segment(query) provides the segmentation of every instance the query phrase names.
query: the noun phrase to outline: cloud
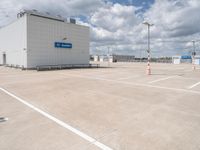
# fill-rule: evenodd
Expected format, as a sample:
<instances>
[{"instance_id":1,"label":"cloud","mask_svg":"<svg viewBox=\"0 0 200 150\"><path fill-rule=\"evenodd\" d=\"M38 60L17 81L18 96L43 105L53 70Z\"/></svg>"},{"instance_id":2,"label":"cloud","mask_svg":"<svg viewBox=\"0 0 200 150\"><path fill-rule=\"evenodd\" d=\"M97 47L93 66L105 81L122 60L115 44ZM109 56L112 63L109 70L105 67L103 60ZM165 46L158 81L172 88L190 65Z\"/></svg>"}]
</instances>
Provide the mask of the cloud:
<instances>
[{"instance_id":1,"label":"cloud","mask_svg":"<svg viewBox=\"0 0 200 150\"><path fill-rule=\"evenodd\" d=\"M160 55L170 55L186 53L186 51L191 51L192 47L187 45L192 39L196 39L200 37L200 27L197 22L200 22L200 14L199 10L200 6L200 1L196 0L156 0L154 4L147 10L141 16L137 14L137 10L141 9L134 6L128 6L120 4L110 4L109 6L101 8L95 12L89 19L91 26L92 40L94 43L92 48L94 49L98 47L103 50L106 45L122 51L127 54L134 52L137 56L140 51L144 51L144 55L146 50L147 28L141 23L145 20L155 24L151 29L152 45L151 43L152 54L153 56ZM189 42L177 42L181 40ZM164 42L166 41L172 41L170 42Z\"/></svg>"},{"instance_id":2,"label":"cloud","mask_svg":"<svg viewBox=\"0 0 200 150\"><path fill-rule=\"evenodd\" d=\"M200 32L200 27L198 24L199 20L200 22L200 16L199 18L200 13L199 11L200 5L200 1L198 0L170 0L156 0L155 4L151 7L151 9L147 11L144 15L144 17L154 23L156 27L157 30L158 28L160 32L161 30L160 37L175 37L188 36Z\"/></svg>"},{"instance_id":3,"label":"cloud","mask_svg":"<svg viewBox=\"0 0 200 150\"><path fill-rule=\"evenodd\" d=\"M149 10L144 13L144 19L148 20L155 24L154 28L152 28L152 38L157 39L170 41L172 42L165 42L160 46L156 45L157 40L155 40L154 44L152 44L152 49L157 49L161 53L170 55L177 54L182 55L180 54L185 53L191 51L192 47L192 46L188 47L187 43L191 43L190 41L192 40L199 39L200 37L200 27L197 22L200 22L200 17L199 19L200 11L199 12L200 5L200 1L198 0L156 0L154 4ZM176 42L178 41L187 41L189 42Z\"/></svg>"},{"instance_id":4,"label":"cloud","mask_svg":"<svg viewBox=\"0 0 200 150\"><path fill-rule=\"evenodd\" d=\"M106 46L108 46L112 48L110 49L120 50L123 52L128 53L129 50L133 48L132 42L136 35L135 36L134 30L137 30L139 25L142 20L139 16L137 16L136 12L139 8L130 5L128 6L116 3L117 4L109 3L106 6L99 9L95 12L91 16L89 19L89 23L91 24L91 36L93 43L93 47L91 48L95 49L95 47L99 47L102 49Z\"/></svg>"},{"instance_id":5,"label":"cloud","mask_svg":"<svg viewBox=\"0 0 200 150\"><path fill-rule=\"evenodd\" d=\"M132 27L138 23L138 19L135 14L135 12L137 9L136 7L132 6L126 6L116 3L118 4L116 4L109 6L100 8L99 10L94 13L90 19L91 24L97 26L99 26L103 28L112 32L116 32L117 30L122 29L126 30L128 28Z\"/></svg>"},{"instance_id":6,"label":"cloud","mask_svg":"<svg viewBox=\"0 0 200 150\"><path fill-rule=\"evenodd\" d=\"M25 9L31 9L29 10L35 9L42 12L48 12L54 15L62 15L63 17L76 16L81 16L79 15L87 16L94 12L96 10L104 5L104 2L101 0L54 0L29 0L31 1L25 0L1 0L0 3L0 15L3 20L1 20L0 25L4 25L12 21L16 18L16 15L20 10Z\"/></svg>"},{"instance_id":7,"label":"cloud","mask_svg":"<svg viewBox=\"0 0 200 150\"><path fill-rule=\"evenodd\" d=\"M137 6L132 5L131 0L127 5L104 0L33 0L29 1L25 0L0 0L0 27L14 20L20 9L36 9L42 12L49 12L54 15L61 15L65 17L73 16L77 19L78 23L89 26L91 30L91 53L107 53L107 46L114 52L128 54L134 54L140 56L142 51L142 55L146 56L147 40L147 27L142 24L145 19L155 25L151 28L151 42L152 56L156 56L181 54L192 49L191 40L196 39L200 39L200 28L199 24L200 20L200 0L156 0L143 12L145 5ZM176 41L189 41L184 43L178 42ZM200 46L197 42L197 50ZM166 41L172 41L170 42L164 42Z\"/></svg>"}]
</instances>

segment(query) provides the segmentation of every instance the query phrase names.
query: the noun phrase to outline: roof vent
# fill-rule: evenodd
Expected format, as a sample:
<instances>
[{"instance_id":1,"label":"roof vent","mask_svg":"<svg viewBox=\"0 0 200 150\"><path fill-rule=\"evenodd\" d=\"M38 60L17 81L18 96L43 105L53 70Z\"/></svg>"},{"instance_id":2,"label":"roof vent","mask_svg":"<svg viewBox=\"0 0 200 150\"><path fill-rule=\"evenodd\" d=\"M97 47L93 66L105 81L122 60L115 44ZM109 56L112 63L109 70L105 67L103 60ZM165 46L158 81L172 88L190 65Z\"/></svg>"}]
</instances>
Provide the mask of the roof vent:
<instances>
[{"instance_id":1,"label":"roof vent","mask_svg":"<svg viewBox=\"0 0 200 150\"><path fill-rule=\"evenodd\" d=\"M17 14L17 18L19 18L23 17L25 13L23 12L21 12Z\"/></svg>"},{"instance_id":2,"label":"roof vent","mask_svg":"<svg viewBox=\"0 0 200 150\"><path fill-rule=\"evenodd\" d=\"M50 13L48 12L45 13L48 15L50 15Z\"/></svg>"},{"instance_id":3,"label":"roof vent","mask_svg":"<svg viewBox=\"0 0 200 150\"><path fill-rule=\"evenodd\" d=\"M57 15L57 17L62 18L62 16L61 15Z\"/></svg>"},{"instance_id":4,"label":"roof vent","mask_svg":"<svg viewBox=\"0 0 200 150\"><path fill-rule=\"evenodd\" d=\"M76 20L72 18L70 18L70 23L75 24L76 24Z\"/></svg>"}]
</instances>

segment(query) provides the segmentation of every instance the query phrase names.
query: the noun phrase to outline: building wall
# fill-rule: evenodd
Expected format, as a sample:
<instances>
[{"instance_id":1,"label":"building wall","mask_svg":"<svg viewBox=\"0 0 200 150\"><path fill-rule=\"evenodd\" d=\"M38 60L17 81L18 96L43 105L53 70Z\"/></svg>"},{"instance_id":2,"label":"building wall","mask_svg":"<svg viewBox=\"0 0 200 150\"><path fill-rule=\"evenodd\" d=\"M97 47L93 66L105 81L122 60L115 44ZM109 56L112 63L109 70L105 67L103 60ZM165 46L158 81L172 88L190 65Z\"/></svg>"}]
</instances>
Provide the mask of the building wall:
<instances>
[{"instance_id":1,"label":"building wall","mask_svg":"<svg viewBox=\"0 0 200 150\"><path fill-rule=\"evenodd\" d=\"M95 55L94 58L95 63L96 62L99 61L99 56Z\"/></svg>"},{"instance_id":2,"label":"building wall","mask_svg":"<svg viewBox=\"0 0 200 150\"><path fill-rule=\"evenodd\" d=\"M113 55L113 61L116 62L130 62L135 60L135 56L123 55Z\"/></svg>"},{"instance_id":3,"label":"building wall","mask_svg":"<svg viewBox=\"0 0 200 150\"><path fill-rule=\"evenodd\" d=\"M181 62L181 56L172 56L172 60L173 64L180 64Z\"/></svg>"},{"instance_id":4,"label":"building wall","mask_svg":"<svg viewBox=\"0 0 200 150\"><path fill-rule=\"evenodd\" d=\"M181 63L192 63L192 59L181 59Z\"/></svg>"},{"instance_id":5,"label":"building wall","mask_svg":"<svg viewBox=\"0 0 200 150\"><path fill-rule=\"evenodd\" d=\"M200 56L196 55L198 56L195 56L195 58L194 62L196 65L200 65Z\"/></svg>"},{"instance_id":6,"label":"building wall","mask_svg":"<svg viewBox=\"0 0 200 150\"><path fill-rule=\"evenodd\" d=\"M195 59L195 62L193 62L197 65L200 65L200 59Z\"/></svg>"},{"instance_id":7,"label":"building wall","mask_svg":"<svg viewBox=\"0 0 200 150\"><path fill-rule=\"evenodd\" d=\"M28 15L27 18L28 29L27 33L28 39L28 50L27 54L28 64L28 68L37 67L35 66L44 65L48 65L71 64L89 64L89 27L82 26L64 22L57 21L45 18L38 17L36 16ZM71 49L65 48L55 48L54 45L55 42L57 42L72 43L72 47ZM68 38L64 41L63 38Z\"/></svg>"},{"instance_id":8,"label":"building wall","mask_svg":"<svg viewBox=\"0 0 200 150\"><path fill-rule=\"evenodd\" d=\"M182 59L180 59L176 58L178 59L173 59L173 63L176 64L180 64L180 60Z\"/></svg>"},{"instance_id":9,"label":"building wall","mask_svg":"<svg viewBox=\"0 0 200 150\"><path fill-rule=\"evenodd\" d=\"M26 55L27 41L26 34L27 36L26 23L26 16L23 17L12 23L7 26L0 29L0 64L3 64L3 55L5 52L6 58L6 64L9 65L20 66L20 67L24 66L25 67L27 66L26 62L27 58Z\"/></svg>"}]
</instances>

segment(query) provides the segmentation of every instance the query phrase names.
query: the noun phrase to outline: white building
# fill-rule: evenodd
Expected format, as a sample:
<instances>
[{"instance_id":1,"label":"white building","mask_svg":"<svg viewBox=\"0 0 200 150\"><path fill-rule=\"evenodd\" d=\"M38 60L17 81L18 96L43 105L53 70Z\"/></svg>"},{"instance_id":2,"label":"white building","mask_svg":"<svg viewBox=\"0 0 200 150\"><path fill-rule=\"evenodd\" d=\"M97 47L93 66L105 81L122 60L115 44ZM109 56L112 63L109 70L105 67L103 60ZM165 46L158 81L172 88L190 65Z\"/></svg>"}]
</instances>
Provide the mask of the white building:
<instances>
[{"instance_id":1,"label":"white building","mask_svg":"<svg viewBox=\"0 0 200 150\"><path fill-rule=\"evenodd\" d=\"M95 62L99 61L99 57L100 56L97 55L93 56Z\"/></svg>"},{"instance_id":2,"label":"white building","mask_svg":"<svg viewBox=\"0 0 200 150\"><path fill-rule=\"evenodd\" d=\"M196 65L200 65L200 55L196 55L194 59L194 62Z\"/></svg>"},{"instance_id":3,"label":"white building","mask_svg":"<svg viewBox=\"0 0 200 150\"><path fill-rule=\"evenodd\" d=\"M84 26L75 24L75 20L66 21L66 20L59 16L54 17L47 14L43 14L36 11L27 11L27 10L18 14L18 19L14 22L0 29L0 65L16 66L24 68L34 68L38 66L45 65L79 64L89 64L89 27Z\"/></svg>"},{"instance_id":4,"label":"white building","mask_svg":"<svg viewBox=\"0 0 200 150\"><path fill-rule=\"evenodd\" d=\"M99 56L99 60L100 62L104 62L105 60L105 56Z\"/></svg>"},{"instance_id":5,"label":"white building","mask_svg":"<svg viewBox=\"0 0 200 150\"><path fill-rule=\"evenodd\" d=\"M180 64L181 62L181 56L173 56L172 59L173 64Z\"/></svg>"},{"instance_id":6,"label":"white building","mask_svg":"<svg viewBox=\"0 0 200 150\"><path fill-rule=\"evenodd\" d=\"M109 55L103 55L101 56L97 56L99 57L99 61L102 62L109 62L107 61L112 62L113 62L113 56Z\"/></svg>"},{"instance_id":7,"label":"white building","mask_svg":"<svg viewBox=\"0 0 200 150\"><path fill-rule=\"evenodd\" d=\"M187 63L192 63L192 57L187 55L182 55L184 56L174 56L172 57L172 61L174 64Z\"/></svg>"}]
</instances>

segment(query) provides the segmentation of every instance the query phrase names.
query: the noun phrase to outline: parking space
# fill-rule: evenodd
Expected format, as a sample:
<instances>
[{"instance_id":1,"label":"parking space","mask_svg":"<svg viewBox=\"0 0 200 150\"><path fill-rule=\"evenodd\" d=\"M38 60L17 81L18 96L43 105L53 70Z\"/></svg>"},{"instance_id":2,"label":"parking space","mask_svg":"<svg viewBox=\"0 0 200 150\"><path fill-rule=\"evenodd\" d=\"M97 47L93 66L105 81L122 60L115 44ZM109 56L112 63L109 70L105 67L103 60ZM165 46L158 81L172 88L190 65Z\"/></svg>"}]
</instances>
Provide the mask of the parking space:
<instances>
[{"instance_id":1,"label":"parking space","mask_svg":"<svg viewBox=\"0 0 200 150\"><path fill-rule=\"evenodd\" d=\"M85 149L94 150L92 149L98 150L99 148L86 141L80 137L65 129L57 125L49 119L45 118L33 110L16 101L16 100L7 95L0 90L1 103L0 108L0 115L8 117L8 121L4 122L0 124L0 148L3 150L11 150L9 149L16 150L34 150L32 149L44 150L55 149L60 150L67 149L71 150L76 149L80 150Z\"/></svg>"},{"instance_id":2,"label":"parking space","mask_svg":"<svg viewBox=\"0 0 200 150\"><path fill-rule=\"evenodd\" d=\"M117 63L115 64L110 64L110 68L86 69L75 69L39 72L33 71L23 71L15 69L0 67L0 87L20 98L37 108L53 116L57 119L90 137L95 140L91 142L79 134L73 132L31 108L18 101L13 97L0 90L0 97L1 107L0 111L1 115L10 119L0 125L0 142L0 149L18 149L22 150L29 149L82 149L88 150L93 149L134 150L145 150L166 149L175 150L179 149L184 150L192 149L196 150L200 148L200 108L200 72L199 67L193 72L191 65L152 64L152 76L145 75L146 64L142 63ZM98 146L97 141L104 146ZM33 147L29 147L32 140ZM105 67L108 64L100 64Z\"/></svg>"}]
</instances>

